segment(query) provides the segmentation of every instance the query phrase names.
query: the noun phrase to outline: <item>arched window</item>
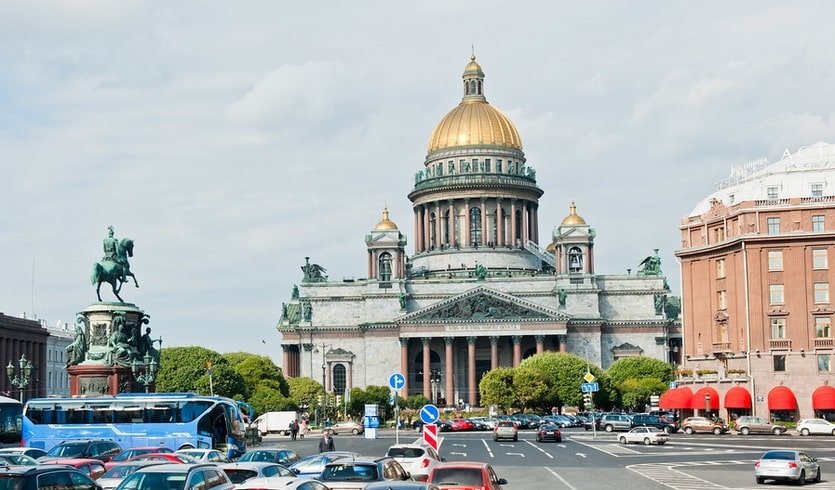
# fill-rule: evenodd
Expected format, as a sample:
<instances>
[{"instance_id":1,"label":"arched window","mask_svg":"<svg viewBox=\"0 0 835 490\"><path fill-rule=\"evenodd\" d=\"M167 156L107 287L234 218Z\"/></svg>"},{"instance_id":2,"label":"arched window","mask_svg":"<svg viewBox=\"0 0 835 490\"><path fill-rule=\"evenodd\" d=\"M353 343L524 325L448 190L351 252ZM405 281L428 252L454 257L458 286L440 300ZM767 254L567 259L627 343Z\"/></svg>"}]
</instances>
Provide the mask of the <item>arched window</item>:
<instances>
[{"instance_id":1,"label":"arched window","mask_svg":"<svg viewBox=\"0 0 835 490\"><path fill-rule=\"evenodd\" d=\"M481 244L482 239L481 216L481 209L477 207L473 207L470 211L470 239L471 245L476 246Z\"/></svg>"},{"instance_id":2,"label":"arched window","mask_svg":"<svg viewBox=\"0 0 835 490\"><path fill-rule=\"evenodd\" d=\"M332 369L333 381L333 389L335 393L340 394L344 393L346 386L346 367L342 364L335 364Z\"/></svg>"},{"instance_id":3,"label":"arched window","mask_svg":"<svg viewBox=\"0 0 835 490\"><path fill-rule=\"evenodd\" d=\"M583 272L583 254L582 250L578 247L571 247L568 252L568 268L570 273L579 273Z\"/></svg>"},{"instance_id":4,"label":"arched window","mask_svg":"<svg viewBox=\"0 0 835 490\"><path fill-rule=\"evenodd\" d=\"M482 83L483 82L479 81L477 83L477 94L480 95L481 95L482 91Z\"/></svg>"},{"instance_id":5,"label":"arched window","mask_svg":"<svg viewBox=\"0 0 835 490\"><path fill-rule=\"evenodd\" d=\"M465 94L465 95L469 95L469 82L465 80L464 82Z\"/></svg>"},{"instance_id":6,"label":"arched window","mask_svg":"<svg viewBox=\"0 0 835 490\"><path fill-rule=\"evenodd\" d=\"M436 224L437 216L433 211L431 214L430 212L429 245L430 250L434 249L437 242L436 229Z\"/></svg>"},{"instance_id":7,"label":"arched window","mask_svg":"<svg viewBox=\"0 0 835 490\"><path fill-rule=\"evenodd\" d=\"M518 208L515 213L516 215L515 229L514 231L517 243L513 245L521 246L522 236L523 238L522 231L523 227L522 216L522 211Z\"/></svg>"},{"instance_id":8,"label":"arched window","mask_svg":"<svg viewBox=\"0 0 835 490\"><path fill-rule=\"evenodd\" d=\"M387 282L391 280L392 264L392 256L387 252L383 252L385 253L380 254L378 262L378 278L380 281Z\"/></svg>"},{"instance_id":9,"label":"arched window","mask_svg":"<svg viewBox=\"0 0 835 490\"><path fill-rule=\"evenodd\" d=\"M470 90L470 94L473 95L477 94L476 83L475 79L470 82L471 83Z\"/></svg>"},{"instance_id":10,"label":"arched window","mask_svg":"<svg viewBox=\"0 0 835 490\"><path fill-rule=\"evenodd\" d=\"M415 374L414 379L415 382L423 382L423 359L422 348L414 357L413 369ZM441 369L441 359L439 354L433 350L430 350L430 368Z\"/></svg>"}]
</instances>

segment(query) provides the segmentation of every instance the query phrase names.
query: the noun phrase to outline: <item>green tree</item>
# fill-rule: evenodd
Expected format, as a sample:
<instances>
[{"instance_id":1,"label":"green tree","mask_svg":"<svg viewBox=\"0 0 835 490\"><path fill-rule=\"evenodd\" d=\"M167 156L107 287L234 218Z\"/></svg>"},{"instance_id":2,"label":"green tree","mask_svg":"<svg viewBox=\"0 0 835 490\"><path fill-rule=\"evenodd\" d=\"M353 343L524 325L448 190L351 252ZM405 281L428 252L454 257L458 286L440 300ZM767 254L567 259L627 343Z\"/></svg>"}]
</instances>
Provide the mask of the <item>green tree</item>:
<instances>
[{"instance_id":1,"label":"green tree","mask_svg":"<svg viewBox=\"0 0 835 490\"><path fill-rule=\"evenodd\" d=\"M258 386L251 396L249 401L256 413L261 414L271 411L295 411L299 408L297 403L293 399L283 396L279 390L266 384L263 384Z\"/></svg>"},{"instance_id":2,"label":"green tree","mask_svg":"<svg viewBox=\"0 0 835 490\"><path fill-rule=\"evenodd\" d=\"M322 385L311 378L305 377L298 377L296 378L291 378L287 380L289 391L289 397L301 407L307 406L309 411L315 410L318 404L318 399L324 392Z\"/></svg>"},{"instance_id":3,"label":"green tree","mask_svg":"<svg viewBox=\"0 0 835 490\"><path fill-rule=\"evenodd\" d=\"M499 409L504 411L517 405L516 392L513 385L514 375L514 368L503 367L499 367L484 374L479 384L479 391L482 405L496 405Z\"/></svg>"},{"instance_id":4,"label":"green tree","mask_svg":"<svg viewBox=\"0 0 835 490\"><path fill-rule=\"evenodd\" d=\"M616 361L608 368L607 373L613 384L618 387L628 379L634 379L653 378L662 382L667 383L675 379L673 367L669 364L663 361L653 358L645 356L635 356L620 359Z\"/></svg>"},{"instance_id":5,"label":"green tree","mask_svg":"<svg viewBox=\"0 0 835 490\"><path fill-rule=\"evenodd\" d=\"M432 403L428 398L421 394L420 394L410 396L401 402L401 407L407 408L418 409L422 408L423 406Z\"/></svg>"},{"instance_id":6,"label":"green tree","mask_svg":"<svg viewBox=\"0 0 835 490\"><path fill-rule=\"evenodd\" d=\"M646 406L650 404L650 396L663 393L667 388L667 384L655 378L645 378L641 379L629 378L619 386L623 408L629 408L634 410L643 411Z\"/></svg>"},{"instance_id":7,"label":"green tree","mask_svg":"<svg viewBox=\"0 0 835 490\"><path fill-rule=\"evenodd\" d=\"M231 367L236 367L239 363L252 356L253 354L246 352L234 352L228 353L223 354L223 356Z\"/></svg>"},{"instance_id":8,"label":"green tree","mask_svg":"<svg viewBox=\"0 0 835 490\"><path fill-rule=\"evenodd\" d=\"M277 388L283 397L289 397L289 386L281 371L272 361L269 357L250 354L245 357L240 358L236 364L229 363L242 377L247 387L248 393L254 393L260 384L266 381L272 381L277 384ZM240 353L235 353L237 358ZM224 355L228 360L228 355Z\"/></svg>"},{"instance_id":9,"label":"green tree","mask_svg":"<svg viewBox=\"0 0 835 490\"><path fill-rule=\"evenodd\" d=\"M219 363L212 366L212 375L210 381L208 373L205 373L196 380L194 384L195 390L199 393L206 395L213 393L218 396L222 396L245 401L249 395L246 384L240 374L232 368L227 363Z\"/></svg>"},{"instance_id":10,"label":"green tree","mask_svg":"<svg viewBox=\"0 0 835 490\"><path fill-rule=\"evenodd\" d=\"M196 382L200 377L205 375L208 367L206 363L212 363L213 366L223 364L227 362L219 353L202 347L193 346L189 347L177 347L163 348L160 353L160 369L156 378L156 392L197 392Z\"/></svg>"},{"instance_id":11,"label":"green tree","mask_svg":"<svg viewBox=\"0 0 835 490\"><path fill-rule=\"evenodd\" d=\"M587 370L593 374L600 386L600 391L594 395L595 406L609 408L617 397L617 393L608 377L600 368L591 364L585 359L573 354L556 352L545 352L525 359L520 365L520 367L532 368L541 371L549 383L549 394L543 402L553 406L561 407L566 405L575 406L580 406L582 402L582 394L580 387Z\"/></svg>"},{"instance_id":12,"label":"green tree","mask_svg":"<svg viewBox=\"0 0 835 490\"><path fill-rule=\"evenodd\" d=\"M550 408L547 403L550 387L548 381L542 372L534 368L521 366L513 370L512 379L512 385L515 390L516 402L523 412L532 409L540 409L544 411Z\"/></svg>"}]
</instances>

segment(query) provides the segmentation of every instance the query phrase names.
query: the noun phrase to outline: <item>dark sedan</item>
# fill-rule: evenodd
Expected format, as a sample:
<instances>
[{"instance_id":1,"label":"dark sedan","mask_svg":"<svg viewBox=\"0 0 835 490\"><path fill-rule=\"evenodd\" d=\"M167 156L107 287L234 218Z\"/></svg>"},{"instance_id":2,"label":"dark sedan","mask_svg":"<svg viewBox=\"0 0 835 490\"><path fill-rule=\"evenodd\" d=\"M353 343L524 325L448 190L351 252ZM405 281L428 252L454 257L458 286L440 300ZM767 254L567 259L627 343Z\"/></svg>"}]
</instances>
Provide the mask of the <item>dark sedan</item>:
<instances>
[{"instance_id":1,"label":"dark sedan","mask_svg":"<svg viewBox=\"0 0 835 490\"><path fill-rule=\"evenodd\" d=\"M553 423L547 423L540 426L537 431L536 436L536 441L541 442L548 441L561 442L562 440L560 427Z\"/></svg>"}]
</instances>

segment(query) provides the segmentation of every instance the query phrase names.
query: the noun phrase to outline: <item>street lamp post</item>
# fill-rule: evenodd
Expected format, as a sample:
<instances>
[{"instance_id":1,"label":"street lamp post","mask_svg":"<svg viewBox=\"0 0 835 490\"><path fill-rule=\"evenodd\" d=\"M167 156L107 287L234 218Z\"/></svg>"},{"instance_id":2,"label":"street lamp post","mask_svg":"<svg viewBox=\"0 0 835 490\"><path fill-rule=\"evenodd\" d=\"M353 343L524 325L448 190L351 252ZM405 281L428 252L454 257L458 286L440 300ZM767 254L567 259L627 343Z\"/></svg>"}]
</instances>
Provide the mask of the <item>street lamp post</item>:
<instances>
[{"instance_id":1,"label":"street lamp post","mask_svg":"<svg viewBox=\"0 0 835 490\"><path fill-rule=\"evenodd\" d=\"M30 382L33 371L33 364L22 354L18 362L18 370L16 375L15 372L15 367L10 360L8 365L6 367L6 373L12 385L19 388L19 399L22 404L24 400L24 391Z\"/></svg>"},{"instance_id":2,"label":"street lamp post","mask_svg":"<svg viewBox=\"0 0 835 490\"><path fill-rule=\"evenodd\" d=\"M431 375L430 379L432 399L433 404L437 405L439 396L439 388L441 380L440 375L440 370L437 368L431 368Z\"/></svg>"},{"instance_id":3,"label":"street lamp post","mask_svg":"<svg viewBox=\"0 0 835 490\"><path fill-rule=\"evenodd\" d=\"M156 361L150 354L146 353L144 357L144 367L140 367L137 361L134 359L132 363L132 371L136 381L144 385L145 389L145 393L149 393L149 387L154 383L156 374L158 370L158 366Z\"/></svg>"},{"instance_id":4,"label":"street lamp post","mask_svg":"<svg viewBox=\"0 0 835 490\"><path fill-rule=\"evenodd\" d=\"M705 396L705 416L707 416L711 409L711 397L710 393L706 393Z\"/></svg>"},{"instance_id":5,"label":"street lamp post","mask_svg":"<svg viewBox=\"0 0 835 490\"><path fill-rule=\"evenodd\" d=\"M326 370L327 366L325 357L326 349L332 345L330 344L322 343L317 346L321 348L322 356L322 380L323 392L322 403L318 410L319 414L319 425L324 426L325 415L327 402ZM311 364L312 362L312 354L311 356Z\"/></svg>"}]
</instances>

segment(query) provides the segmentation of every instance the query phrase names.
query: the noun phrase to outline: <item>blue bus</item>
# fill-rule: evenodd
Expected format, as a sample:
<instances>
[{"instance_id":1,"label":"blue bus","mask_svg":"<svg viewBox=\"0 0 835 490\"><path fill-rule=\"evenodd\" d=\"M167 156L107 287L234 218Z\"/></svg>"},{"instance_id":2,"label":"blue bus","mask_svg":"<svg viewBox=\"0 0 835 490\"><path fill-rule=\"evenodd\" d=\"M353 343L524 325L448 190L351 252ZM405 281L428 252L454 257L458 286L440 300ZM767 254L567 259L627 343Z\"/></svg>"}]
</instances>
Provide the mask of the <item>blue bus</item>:
<instances>
[{"instance_id":1,"label":"blue bus","mask_svg":"<svg viewBox=\"0 0 835 490\"><path fill-rule=\"evenodd\" d=\"M48 450L62 441L85 439L105 439L114 441L124 449L132 447L163 446L174 450L194 448L222 450L232 459L246 452L245 427L240 410L236 401L223 397L198 395L190 393L163 393L141 394L119 394L114 397L80 398L42 398L28 400L23 408L22 429L23 446Z\"/></svg>"},{"instance_id":2,"label":"blue bus","mask_svg":"<svg viewBox=\"0 0 835 490\"><path fill-rule=\"evenodd\" d=\"M0 447L21 446L22 413L22 404L16 399L0 396Z\"/></svg>"}]
</instances>

